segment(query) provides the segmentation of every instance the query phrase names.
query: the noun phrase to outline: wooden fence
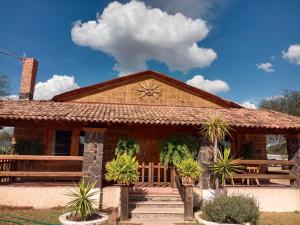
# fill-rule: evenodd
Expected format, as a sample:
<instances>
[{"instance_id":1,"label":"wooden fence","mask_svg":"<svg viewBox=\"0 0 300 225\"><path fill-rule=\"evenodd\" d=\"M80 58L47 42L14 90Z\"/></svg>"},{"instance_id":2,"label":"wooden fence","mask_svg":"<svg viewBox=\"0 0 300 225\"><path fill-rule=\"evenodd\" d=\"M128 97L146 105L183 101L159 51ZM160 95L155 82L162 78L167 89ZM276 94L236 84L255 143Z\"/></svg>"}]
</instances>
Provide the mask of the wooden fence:
<instances>
[{"instance_id":1,"label":"wooden fence","mask_svg":"<svg viewBox=\"0 0 300 225\"><path fill-rule=\"evenodd\" d=\"M78 178L82 176L82 166L83 156L47 156L25 155L0 155L0 183L20 182L21 181L34 180L65 179Z\"/></svg>"},{"instance_id":2,"label":"wooden fence","mask_svg":"<svg viewBox=\"0 0 300 225\"><path fill-rule=\"evenodd\" d=\"M244 167L244 171L233 175L234 180L239 179L243 182L241 183L248 185L253 184L260 185L260 181L264 180L270 184L270 180L288 180L292 182L297 178L292 172L293 167L296 165L294 161L290 160L238 160L238 163ZM278 168L277 170L270 170L271 167ZM232 185L235 185L234 181Z\"/></svg>"},{"instance_id":3,"label":"wooden fence","mask_svg":"<svg viewBox=\"0 0 300 225\"><path fill-rule=\"evenodd\" d=\"M135 184L138 186L170 186L175 183L174 175L175 177L174 171L175 170L171 168L173 167L161 165L160 163L155 164L152 162L148 163L150 164L141 163L143 164L139 165L139 170L140 174L139 181Z\"/></svg>"}]
</instances>

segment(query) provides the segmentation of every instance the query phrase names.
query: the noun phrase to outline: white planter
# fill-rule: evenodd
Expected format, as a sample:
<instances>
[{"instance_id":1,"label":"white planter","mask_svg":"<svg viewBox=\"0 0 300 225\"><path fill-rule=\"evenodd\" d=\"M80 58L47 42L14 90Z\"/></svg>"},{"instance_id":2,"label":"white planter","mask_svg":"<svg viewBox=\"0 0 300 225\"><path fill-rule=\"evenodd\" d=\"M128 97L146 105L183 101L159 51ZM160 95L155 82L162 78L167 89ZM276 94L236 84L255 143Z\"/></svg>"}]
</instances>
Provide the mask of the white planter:
<instances>
[{"instance_id":1,"label":"white planter","mask_svg":"<svg viewBox=\"0 0 300 225\"><path fill-rule=\"evenodd\" d=\"M108 221L109 218L107 214L99 212L96 213L102 217L99 219L87 221L71 221L67 219L67 216L70 215L70 212L69 212L64 214L60 216L59 217L59 221L64 225L98 225L103 224Z\"/></svg>"},{"instance_id":2,"label":"white planter","mask_svg":"<svg viewBox=\"0 0 300 225\"><path fill-rule=\"evenodd\" d=\"M197 220L199 224L208 225L250 225L250 223L240 224L231 224L225 223L227 224L222 223L218 223L205 220L200 217L201 216L201 212L196 212L194 216L196 220Z\"/></svg>"}]
</instances>

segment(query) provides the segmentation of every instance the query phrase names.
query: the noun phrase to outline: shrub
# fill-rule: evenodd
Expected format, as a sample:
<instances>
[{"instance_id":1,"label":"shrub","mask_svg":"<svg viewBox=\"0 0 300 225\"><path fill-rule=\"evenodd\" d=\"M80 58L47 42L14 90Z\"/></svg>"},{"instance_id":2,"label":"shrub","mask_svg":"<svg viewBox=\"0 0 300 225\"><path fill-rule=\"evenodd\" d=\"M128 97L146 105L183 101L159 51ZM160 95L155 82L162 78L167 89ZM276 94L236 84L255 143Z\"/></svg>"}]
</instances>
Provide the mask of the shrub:
<instances>
[{"instance_id":1,"label":"shrub","mask_svg":"<svg viewBox=\"0 0 300 225\"><path fill-rule=\"evenodd\" d=\"M71 212L70 219L73 220L77 221L79 216L79 220L82 221L88 220L91 215L95 212L94 207L96 206L96 202L95 195L100 191L94 191L93 189L95 185L95 183L89 183L85 184L83 179L82 179L77 187L77 184L72 191L71 189L66 195L71 197L72 199L71 201L67 203L67 207L71 209Z\"/></svg>"},{"instance_id":2,"label":"shrub","mask_svg":"<svg viewBox=\"0 0 300 225\"><path fill-rule=\"evenodd\" d=\"M197 180L202 172L202 168L200 167L198 162L191 158L189 158L183 160L177 164L176 165L176 166L179 171L180 176L183 177L187 177L192 179L193 180Z\"/></svg>"},{"instance_id":3,"label":"shrub","mask_svg":"<svg viewBox=\"0 0 300 225\"><path fill-rule=\"evenodd\" d=\"M259 217L259 209L256 200L250 197L239 195L229 196L221 195L210 201L206 202L202 208L203 218L210 221L214 222L223 223L240 223L238 224L249 222L254 225L257 224Z\"/></svg>"},{"instance_id":4,"label":"shrub","mask_svg":"<svg viewBox=\"0 0 300 225\"><path fill-rule=\"evenodd\" d=\"M196 154L199 143L196 137L187 136L183 135L174 135L163 140L160 146L160 162L164 165L170 165L168 164L174 165L187 158L194 158Z\"/></svg>"},{"instance_id":5,"label":"shrub","mask_svg":"<svg viewBox=\"0 0 300 225\"><path fill-rule=\"evenodd\" d=\"M10 146L0 146L0 155L10 155L14 154L14 148L11 144Z\"/></svg>"},{"instance_id":6,"label":"shrub","mask_svg":"<svg viewBox=\"0 0 300 225\"><path fill-rule=\"evenodd\" d=\"M115 150L115 154L118 155L126 153L127 154L132 157L133 156L137 154L138 154L139 150L140 150L140 146L138 142L136 140L132 139L124 138L120 138L118 142L117 143Z\"/></svg>"},{"instance_id":7,"label":"shrub","mask_svg":"<svg viewBox=\"0 0 300 225\"><path fill-rule=\"evenodd\" d=\"M129 184L132 182L138 181L139 175L138 168L139 164L135 157L131 157L125 153L121 155L117 155L116 159L114 159L106 164L106 168L107 172L105 176L106 180L110 181L114 181L120 184Z\"/></svg>"}]
</instances>

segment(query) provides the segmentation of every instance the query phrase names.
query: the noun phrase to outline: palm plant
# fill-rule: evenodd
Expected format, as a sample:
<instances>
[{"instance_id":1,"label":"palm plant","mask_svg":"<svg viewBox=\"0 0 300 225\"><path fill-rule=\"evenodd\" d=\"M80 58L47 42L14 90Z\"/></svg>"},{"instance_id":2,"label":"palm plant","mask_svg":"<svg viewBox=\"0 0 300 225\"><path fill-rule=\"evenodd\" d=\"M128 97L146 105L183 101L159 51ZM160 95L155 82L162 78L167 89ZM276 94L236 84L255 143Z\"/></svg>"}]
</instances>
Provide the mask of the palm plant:
<instances>
[{"instance_id":1,"label":"palm plant","mask_svg":"<svg viewBox=\"0 0 300 225\"><path fill-rule=\"evenodd\" d=\"M197 139L193 137L189 136L179 135L175 135L165 139L161 144L160 147L160 162L164 165L170 165L168 164L174 165L178 164L181 161L188 158L194 158L199 144Z\"/></svg>"},{"instance_id":2,"label":"palm plant","mask_svg":"<svg viewBox=\"0 0 300 225\"><path fill-rule=\"evenodd\" d=\"M136 140L127 138L120 138L117 143L115 150L115 154L118 155L125 153L131 157L137 154L138 154L139 150L140 150L140 146L138 142Z\"/></svg>"},{"instance_id":3,"label":"palm plant","mask_svg":"<svg viewBox=\"0 0 300 225\"><path fill-rule=\"evenodd\" d=\"M202 172L202 169L197 161L191 158L189 158L183 160L177 164L176 165L177 168L179 172L179 175L186 180L190 180L193 181L197 180Z\"/></svg>"},{"instance_id":4,"label":"palm plant","mask_svg":"<svg viewBox=\"0 0 300 225\"><path fill-rule=\"evenodd\" d=\"M118 154L116 158L109 162L105 165L107 172L105 176L106 180L110 181L114 181L120 184L127 185L131 183L132 182L138 181L139 175L138 168L139 164L135 157L131 157L131 156L125 153L120 155L119 156Z\"/></svg>"},{"instance_id":5,"label":"palm plant","mask_svg":"<svg viewBox=\"0 0 300 225\"><path fill-rule=\"evenodd\" d=\"M71 209L71 215L76 219L79 217L80 220L83 221L87 220L95 211L95 207L97 203L95 196L99 191L97 190L93 190L95 186L95 183L88 182L90 183L85 184L84 179L81 179L80 183L74 187L74 189L65 194L73 199L71 201L67 203L67 207Z\"/></svg>"},{"instance_id":6,"label":"palm plant","mask_svg":"<svg viewBox=\"0 0 300 225\"><path fill-rule=\"evenodd\" d=\"M235 159L229 155L231 151L230 148L225 147L223 154L219 151L217 161L212 164L211 169L216 177L220 178L223 189L226 190L226 180L230 178L233 179L233 175L238 172L242 172L241 171L243 168L243 166L239 165L238 160L240 159Z\"/></svg>"},{"instance_id":7,"label":"palm plant","mask_svg":"<svg viewBox=\"0 0 300 225\"><path fill-rule=\"evenodd\" d=\"M230 135L230 132L231 128L227 122L223 119L222 115L210 115L208 119L202 123L201 129L200 130L203 135L214 145L214 149L213 160L215 162L217 161L218 147L218 141L224 140L226 135Z\"/></svg>"}]
</instances>

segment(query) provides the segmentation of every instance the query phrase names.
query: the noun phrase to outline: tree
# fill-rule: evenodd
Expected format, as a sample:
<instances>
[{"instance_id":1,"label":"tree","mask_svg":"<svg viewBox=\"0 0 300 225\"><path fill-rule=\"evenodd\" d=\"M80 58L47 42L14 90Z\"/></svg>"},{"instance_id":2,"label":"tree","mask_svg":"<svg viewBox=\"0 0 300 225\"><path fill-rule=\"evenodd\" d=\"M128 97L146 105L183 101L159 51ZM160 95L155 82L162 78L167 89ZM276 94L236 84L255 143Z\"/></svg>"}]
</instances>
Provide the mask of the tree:
<instances>
[{"instance_id":1,"label":"tree","mask_svg":"<svg viewBox=\"0 0 300 225\"><path fill-rule=\"evenodd\" d=\"M260 108L273 110L289 114L291 115L300 116L300 91L296 91L286 90L288 91L284 91L283 95L281 95L277 97L268 98L264 99L261 101L259 106Z\"/></svg>"},{"instance_id":2,"label":"tree","mask_svg":"<svg viewBox=\"0 0 300 225\"><path fill-rule=\"evenodd\" d=\"M8 96L10 93L10 88L9 81L8 77L4 75L0 75L0 98L3 97Z\"/></svg>"},{"instance_id":3,"label":"tree","mask_svg":"<svg viewBox=\"0 0 300 225\"><path fill-rule=\"evenodd\" d=\"M224 140L226 135L230 135L230 131L231 129L229 125L225 120L224 122L222 115L210 115L208 119L202 123L202 125L200 129L200 132L212 143L214 147L213 156L213 162L216 163L219 149L218 148L218 142L222 140ZM218 192L219 186L219 179L217 178L216 177L215 182L216 189Z\"/></svg>"},{"instance_id":4,"label":"tree","mask_svg":"<svg viewBox=\"0 0 300 225\"><path fill-rule=\"evenodd\" d=\"M259 107L264 109L268 109L285 113L296 116L300 116L300 91L297 91L285 90L282 95L275 97L263 99L260 103ZM283 135L268 135L267 137L268 147L267 149L269 154L278 154L282 155L287 153L286 146L286 141Z\"/></svg>"}]
</instances>

